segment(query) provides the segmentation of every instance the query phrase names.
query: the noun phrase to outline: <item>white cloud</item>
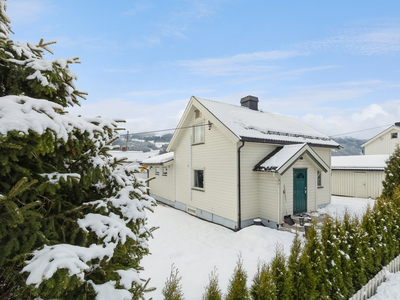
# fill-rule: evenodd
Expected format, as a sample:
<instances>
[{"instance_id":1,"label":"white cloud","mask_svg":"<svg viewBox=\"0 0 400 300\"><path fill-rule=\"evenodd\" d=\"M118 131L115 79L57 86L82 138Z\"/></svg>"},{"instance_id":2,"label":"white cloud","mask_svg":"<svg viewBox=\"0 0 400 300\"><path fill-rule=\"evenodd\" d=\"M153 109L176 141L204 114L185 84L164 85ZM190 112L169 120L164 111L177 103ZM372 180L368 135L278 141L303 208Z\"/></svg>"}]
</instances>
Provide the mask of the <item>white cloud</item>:
<instances>
[{"instance_id":1,"label":"white cloud","mask_svg":"<svg viewBox=\"0 0 400 300\"><path fill-rule=\"evenodd\" d=\"M151 8L152 6L152 4L148 3L134 3L133 8L129 10L124 12L123 15L129 15L127 16L135 15L139 13L141 13Z\"/></svg>"},{"instance_id":2,"label":"white cloud","mask_svg":"<svg viewBox=\"0 0 400 300\"><path fill-rule=\"evenodd\" d=\"M317 41L311 41L294 45L293 48L309 52L342 52L365 55L384 55L394 53L400 51L400 24L392 24L384 26L380 25L374 27L372 23L370 26L359 28L353 28L339 31L336 35Z\"/></svg>"},{"instance_id":3,"label":"white cloud","mask_svg":"<svg viewBox=\"0 0 400 300\"><path fill-rule=\"evenodd\" d=\"M308 114L298 117L299 119L320 131L328 135L336 135L345 133L349 133L338 137L350 136L363 139L368 139L380 132L384 130L386 126L392 125L396 122L400 121L400 100L392 100L379 104L375 103L358 109L350 114L346 109L341 110L337 109L335 113L330 115ZM362 131L355 133L351 132Z\"/></svg>"},{"instance_id":4,"label":"white cloud","mask_svg":"<svg viewBox=\"0 0 400 300\"><path fill-rule=\"evenodd\" d=\"M182 67L188 68L190 73L212 76L222 76L249 73L247 72L267 71L276 67L262 65L259 63L288 58L301 55L296 51L270 51L268 52L259 52L239 54L233 56L221 58L209 58L197 60L182 60L177 62L178 65Z\"/></svg>"},{"instance_id":5,"label":"white cloud","mask_svg":"<svg viewBox=\"0 0 400 300\"><path fill-rule=\"evenodd\" d=\"M66 110L75 115L80 115L88 117L92 117L101 116L107 118L126 119L126 123L120 125L133 133L152 131L175 128L177 125L189 99L179 100L158 104L146 104L129 101L119 98L115 98L87 104L86 103L82 103L81 107L73 107Z\"/></svg>"}]
</instances>

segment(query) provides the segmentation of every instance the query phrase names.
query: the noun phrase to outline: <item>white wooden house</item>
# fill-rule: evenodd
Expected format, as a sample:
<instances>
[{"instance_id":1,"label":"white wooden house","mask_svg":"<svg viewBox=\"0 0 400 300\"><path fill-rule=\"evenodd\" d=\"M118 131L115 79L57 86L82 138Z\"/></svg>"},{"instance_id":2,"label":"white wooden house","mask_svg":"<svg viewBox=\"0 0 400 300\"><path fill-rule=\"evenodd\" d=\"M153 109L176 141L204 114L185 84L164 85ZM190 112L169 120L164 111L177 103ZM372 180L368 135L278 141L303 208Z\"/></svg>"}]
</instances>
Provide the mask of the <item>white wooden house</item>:
<instances>
[{"instance_id":1,"label":"white wooden house","mask_svg":"<svg viewBox=\"0 0 400 300\"><path fill-rule=\"evenodd\" d=\"M400 140L400 122L396 122L396 123L380 133L375 136L371 139L366 142L360 146L364 147L364 154L369 155L382 154L391 155L399 144Z\"/></svg>"},{"instance_id":2,"label":"white wooden house","mask_svg":"<svg viewBox=\"0 0 400 300\"><path fill-rule=\"evenodd\" d=\"M332 157L332 195L366 198L376 198L380 196L382 192L383 186L382 182L385 177L384 169L386 166L386 162L399 144L400 140L400 123L399 121L361 145L364 149L363 151L365 155L349 156L342 156Z\"/></svg>"},{"instance_id":3,"label":"white wooden house","mask_svg":"<svg viewBox=\"0 0 400 300\"><path fill-rule=\"evenodd\" d=\"M296 119L282 115L259 111L257 98L252 96L242 97L240 106L199 98L193 96L190 100L168 147L167 151L174 152L173 169L173 184L169 187L173 192L168 191L163 182L156 180L150 182L151 193L156 199L204 219L236 230L253 224L253 219L260 218L264 225L274 228L282 224L285 215L302 213L308 211L313 211L330 203L331 199L331 149L340 149L339 145L328 137ZM158 188L164 185L163 189Z\"/></svg>"},{"instance_id":4,"label":"white wooden house","mask_svg":"<svg viewBox=\"0 0 400 300\"><path fill-rule=\"evenodd\" d=\"M384 169L389 155L385 154L381 155L366 155L344 156L332 156L332 194L335 195L364 198L376 198L381 195L383 186L382 183L385 177Z\"/></svg>"}]
</instances>

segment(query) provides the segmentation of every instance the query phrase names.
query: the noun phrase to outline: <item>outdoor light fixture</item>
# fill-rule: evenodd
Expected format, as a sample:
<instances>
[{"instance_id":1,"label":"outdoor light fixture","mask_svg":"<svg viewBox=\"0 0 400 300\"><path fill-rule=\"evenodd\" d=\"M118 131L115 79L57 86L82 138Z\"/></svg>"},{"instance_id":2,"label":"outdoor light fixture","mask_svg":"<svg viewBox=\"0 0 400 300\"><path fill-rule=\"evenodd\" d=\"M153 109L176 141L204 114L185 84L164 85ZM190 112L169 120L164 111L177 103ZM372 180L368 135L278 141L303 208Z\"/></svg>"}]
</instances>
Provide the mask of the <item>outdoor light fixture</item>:
<instances>
[{"instance_id":1,"label":"outdoor light fixture","mask_svg":"<svg viewBox=\"0 0 400 300\"><path fill-rule=\"evenodd\" d=\"M208 122L209 130L211 130L212 124L209 120Z\"/></svg>"}]
</instances>

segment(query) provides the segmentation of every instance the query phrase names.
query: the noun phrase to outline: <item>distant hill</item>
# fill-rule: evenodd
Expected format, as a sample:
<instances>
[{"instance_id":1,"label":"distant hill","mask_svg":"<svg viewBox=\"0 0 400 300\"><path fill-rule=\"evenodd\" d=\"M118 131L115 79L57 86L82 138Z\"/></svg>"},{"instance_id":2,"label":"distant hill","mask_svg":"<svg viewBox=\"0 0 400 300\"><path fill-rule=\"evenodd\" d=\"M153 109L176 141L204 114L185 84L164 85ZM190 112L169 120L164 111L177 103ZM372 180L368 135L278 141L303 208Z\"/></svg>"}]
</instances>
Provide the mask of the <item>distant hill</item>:
<instances>
[{"instance_id":1,"label":"distant hill","mask_svg":"<svg viewBox=\"0 0 400 300\"><path fill-rule=\"evenodd\" d=\"M161 136L149 135L145 136L136 134L130 134L128 138L128 151L139 151L148 152L154 150L160 150L160 154L165 153L167 147L172 137L172 134L166 134ZM344 147L344 148L338 151L332 151L332 156L341 156L358 155L362 155L362 149L361 145L367 141L348 137L345 138L335 138L334 140L338 143ZM112 144L114 145L120 145L121 148L126 147L126 143L127 135L121 135L119 139Z\"/></svg>"},{"instance_id":2,"label":"distant hill","mask_svg":"<svg viewBox=\"0 0 400 300\"><path fill-rule=\"evenodd\" d=\"M121 137L112 144L115 145L119 145L121 149L123 147L127 147L129 151L137 151L148 152L154 150L160 150L160 154L164 153L172 137L172 134L166 134L161 136L149 135L145 136L136 134L129 134L128 138L126 134L119 136Z\"/></svg>"},{"instance_id":3,"label":"distant hill","mask_svg":"<svg viewBox=\"0 0 400 300\"><path fill-rule=\"evenodd\" d=\"M360 146L368 140L362 140L348 137L344 138L334 138L334 140L342 146L344 147L344 148L338 151L332 151L332 156L341 156L358 155L363 155L362 150L364 149Z\"/></svg>"}]
</instances>

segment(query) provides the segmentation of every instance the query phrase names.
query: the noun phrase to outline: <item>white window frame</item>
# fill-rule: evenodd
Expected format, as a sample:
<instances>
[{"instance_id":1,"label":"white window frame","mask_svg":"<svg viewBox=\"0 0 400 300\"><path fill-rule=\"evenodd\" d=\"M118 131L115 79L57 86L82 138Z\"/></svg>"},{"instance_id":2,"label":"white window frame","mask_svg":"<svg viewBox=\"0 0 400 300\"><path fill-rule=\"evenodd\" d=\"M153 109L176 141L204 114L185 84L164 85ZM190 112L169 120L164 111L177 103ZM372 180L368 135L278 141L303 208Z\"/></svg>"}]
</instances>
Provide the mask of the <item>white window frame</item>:
<instances>
[{"instance_id":1,"label":"white window frame","mask_svg":"<svg viewBox=\"0 0 400 300\"><path fill-rule=\"evenodd\" d=\"M162 171L162 175L165 176L169 175L168 174L168 170L167 167L163 167Z\"/></svg>"},{"instance_id":2,"label":"white window frame","mask_svg":"<svg viewBox=\"0 0 400 300\"><path fill-rule=\"evenodd\" d=\"M204 178L205 170L203 169L197 168L199 169L193 169L193 180L192 187L193 189L198 190L204 191L205 189L205 182ZM202 184L199 183L201 182L196 182L196 174L200 174L197 172L202 172Z\"/></svg>"},{"instance_id":3,"label":"white window frame","mask_svg":"<svg viewBox=\"0 0 400 300\"><path fill-rule=\"evenodd\" d=\"M322 171L319 171L318 169L317 174L317 186L318 188L322 188L323 187L322 184Z\"/></svg>"},{"instance_id":4,"label":"white window frame","mask_svg":"<svg viewBox=\"0 0 400 300\"><path fill-rule=\"evenodd\" d=\"M160 168L159 167L155 167L155 175L159 175L160 171Z\"/></svg>"},{"instance_id":5,"label":"white window frame","mask_svg":"<svg viewBox=\"0 0 400 300\"><path fill-rule=\"evenodd\" d=\"M396 132L392 132L391 135L392 140L393 139L398 138L398 133Z\"/></svg>"},{"instance_id":6,"label":"white window frame","mask_svg":"<svg viewBox=\"0 0 400 300\"><path fill-rule=\"evenodd\" d=\"M193 145L198 144L203 144L205 139L204 137L205 135L205 127L203 123L200 123L193 126Z\"/></svg>"}]
</instances>

